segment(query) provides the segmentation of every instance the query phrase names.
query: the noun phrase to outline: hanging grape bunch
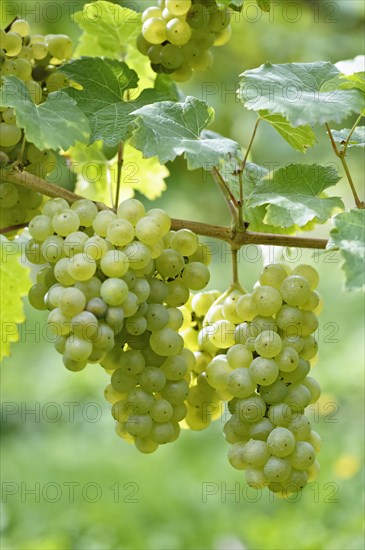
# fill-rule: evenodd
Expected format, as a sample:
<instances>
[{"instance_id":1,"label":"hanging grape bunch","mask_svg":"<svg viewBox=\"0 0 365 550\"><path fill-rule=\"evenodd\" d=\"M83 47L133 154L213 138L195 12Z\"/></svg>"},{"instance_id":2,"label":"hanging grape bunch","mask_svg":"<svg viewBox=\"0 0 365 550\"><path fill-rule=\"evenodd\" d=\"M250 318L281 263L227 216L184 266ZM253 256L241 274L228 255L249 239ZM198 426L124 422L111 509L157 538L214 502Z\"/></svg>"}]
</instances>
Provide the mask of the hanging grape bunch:
<instances>
[{"instance_id":1,"label":"hanging grape bunch","mask_svg":"<svg viewBox=\"0 0 365 550\"><path fill-rule=\"evenodd\" d=\"M62 199L53 199L45 203L42 214L34 217L28 226L32 239L27 243L26 256L31 263L45 266L38 273L37 282L29 291L29 302L37 309L50 311L48 318L48 329L55 341L55 349L63 355L63 363L70 371L81 371L89 363L100 363L111 376L111 384L106 387L105 396L111 405L118 435L130 441L142 452L153 452L160 444L174 441L179 435L179 423L186 415L187 409L184 403L189 392L190 374L194 367L195 359L193 352L184 347L184 339L178 332L184 321L184 315L178 308L190 300L189 290L201 290L209 283L210 274L206 265L210 258L197 236L189 230L170 231L171 220L163 210L153 209L147 212L141 202L132 198L121 203L116 214L110 210L98 211L94 203L84 198L74 202L71 207Z\"/></svg>"},{"instance_id":2,"label":"hanging grape bunch","mask_svg":"<svg viewBox=\"0 0 365 550\"><path fill-rule=\"evenodd\" d=\"M33 102L38 105L45 101L49 93L56 91L66 85L66 79L57 69L63 62L71 58L73 47L72 39L65 35L49 35L43 36L38 34L31 36L29 22L18 19L11 26L7 32L0 28L1 38L0 76L15 76L22 80ZM6 170L6 166L15 163L22 166L26 171L43 178L54 170L56 161L55 154L51 150L41 151L33 144L25 141L22 129L18 127L14 110L6 107L0 107L0 168ZM39 212L39 208L42 202L42 196L37 192L27 189L22 189L20 193L18 186L7 181L4 173L0 187L0 228L9 227L27 222Z\"/></svg>"},{"instance_id":3,"label":"hanging grape bunch","mask_svg":"<svg viewBox=\"0 0 365 550\"><path fill-rule=\"evenodd\" d=\"M307 406L316 402L320 395L320 388L316 380L308 376L311 367L310 362L317 354L317 342L313 334L318 327L317 313L322 309L321 299L315 290L318 284L318 275L315 269L308 265L299 265L292 271L282 264L270 264L264 268L251 294L243 293L237 286L230 289L209 308L198 338L200 350L196 362L205 365L206 382L217 392L219 398L228 402L228 409L231 415L224 427L225 438L231 446L228 455L230 463L239 470L245 470L247 483L254 487L266 487L284 497L300 491L308 482L316 478L319 472L319 462L315 459L321 443L319 435L313 430L304 410ZM212 402L200 392L202 401L196 405L200 415L204 411L212 411Z\"/></svg>"},{"instance_id":4,"label":"hanging grape bunch","mask_svg":"<svg viewBox=\"0 0 365 550\"><path fill-rule=\"evenodd\" d=\"M142 31L137 40L137 46L140 52L149 57L152 69L157 73L162 72L171 74L172 78L181 83L191 78L193 71L205 71L213 67L214 57L210 47L224 45L231 37L230 14L225 7L219 4L214 0L159 0L159 6L148 7L142 14Z\"/></svg>"}]
</instances>

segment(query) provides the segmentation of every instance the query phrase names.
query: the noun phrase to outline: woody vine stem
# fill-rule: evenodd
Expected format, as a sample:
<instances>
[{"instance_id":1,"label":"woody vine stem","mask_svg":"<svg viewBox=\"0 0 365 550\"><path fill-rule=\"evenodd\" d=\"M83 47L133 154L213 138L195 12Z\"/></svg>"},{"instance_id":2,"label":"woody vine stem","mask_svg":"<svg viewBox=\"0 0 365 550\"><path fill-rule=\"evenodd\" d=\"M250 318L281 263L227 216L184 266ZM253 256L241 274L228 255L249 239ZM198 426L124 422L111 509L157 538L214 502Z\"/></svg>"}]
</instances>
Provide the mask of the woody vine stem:
<instances>
[{"instance_id":1,"label":"woody vine stem","mask_svg":"<svg viewBox=\"0 0 365 550\"><path fill-rule=\"evenodd\" d=\"M286 235L254 232L248 231L245 227L243 230L233 227L220 226L187 220L172 218L172 229L175 230L186 228L191 230L200 235L222 240L230 244L232 248L238 250L243 246L248 244L306 248L313 249L326 249L328 243L327 239L314 238L310 237L299 237ZM53 198L61 197L71 204L82 197L66 189L54 185L34 175L24 171L13 170L5 175L7 181L39 192L46 196ZM99 210L111 209L103 203L94 201ZM0 233L6 233L15 228L3 228ZM18 228L27 226L22 223Z\"/></svg>"}]
</instances>

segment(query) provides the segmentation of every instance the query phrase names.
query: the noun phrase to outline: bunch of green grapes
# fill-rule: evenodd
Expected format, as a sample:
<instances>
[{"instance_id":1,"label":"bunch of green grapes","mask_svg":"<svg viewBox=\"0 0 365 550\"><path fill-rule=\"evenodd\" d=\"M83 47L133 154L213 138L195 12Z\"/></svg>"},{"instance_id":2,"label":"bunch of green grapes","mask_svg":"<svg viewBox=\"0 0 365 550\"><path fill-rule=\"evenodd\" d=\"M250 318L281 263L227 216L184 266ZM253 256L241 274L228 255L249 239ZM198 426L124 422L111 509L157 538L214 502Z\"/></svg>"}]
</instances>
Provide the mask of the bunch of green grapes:
<instances>
[{"instance_id":1,"label":"bunch of green grapes","mask_svg":"<svg viewBox=\"0 0 365 550\"><path fill-rule=\"evenodd\" d=\"M38 105L45 101L49 93L58 90L66 85L66 78L57 71L58 66L71 57L73 48L73 41L67 35L30 35L30 27L27 21L18 19L13 23L8 31L0 30L1 41L0 60L0 77L12 75L17 77L23 81L34 103ZM31 173L43 178L54 170L56 162L55 154L51 150L41 151L32 144L24 141L24 132L17 125L16 116L13 109L0 106L0 165L1 171L0 194L0 228L26 223L37 214L42 201L41 195L34 191L24 189L6 180L6 167L13 164L18 164Z\"/></svg>"},{"instance_id":2,"label":"bunch of green grapes","mask_svg":"<svg viewBox=\"0 0 365 550\"><path fill-rule=\"evenodd\" d=\"M235 289L224 296L209 309L199 336L200 350L213 358L205 368L206 379L209 385L228 401L228 409L231 415L224 428L226 440L231 446L228 455L230 463L237 469L246 471L246 481L251 486L266 487L284 497L297 492L318 475L319 465L316 457L321 441L305 414L305 407L316 402L320 395L320 386L309 374L311 366L310 362L317 355L317 342L313 334L318 327L317 313L322 309L321 299L316 290L319 280L316 270L308 265L296 266L292 272L282 264L270 264L264 268L252 293L243 293Z\"/></svg>"},{"instance_id":3,"label":"bunch of green grapes","mask_svg":"<svg viewBox=\"0 0 365 550\"><path fill-rule=\"evenodd\" d=\"M141 53L149 57L154 72L163 72L171 74L173 79L180 82L185 81L191 78L193 71L204 71L213 67L214 57L210 49L213 45L220 46L228 42L231 35L230 14L226 8L214 0L159 0L158 6L149 7L142 13L142 31L137 40L137 47Z\"/></svg>"},{"instance_id":4,"label":"bunch of green grapes","mask_svg":"<svg viewBox=\"0 0 365 550\"><path fill-rule=\"evenodd\" d=\"M134 199L122 202L115 213L110 210L98 211L94 203L83 198L71 205L59 197L45 203L42 214L33 218L29 224L30 239L26 247L26 257L33 263L45 266L39 271L37 282L29 291L29 301L35 308L48 310L48 334L55 339L55 349L63 355L64 366L72 371L81 371L89 363L99 363L111 376L111 383L107 386L105 394L112 407L112 414L117 423L117 434L128 441L133 441L139 450L146 453L155 451L160 444L174 441L179 435L179 424L186 415L186 400L195 360L193 352L184 347L184 341L179 332L185 317L179 308L189 301L191 290L201 290L208 284L210 276L198 238L193 232L184 229L174 232L170 230L171 220L163 210L153 209L146 212L142 203Z\"/></svg>"}]
</instances>

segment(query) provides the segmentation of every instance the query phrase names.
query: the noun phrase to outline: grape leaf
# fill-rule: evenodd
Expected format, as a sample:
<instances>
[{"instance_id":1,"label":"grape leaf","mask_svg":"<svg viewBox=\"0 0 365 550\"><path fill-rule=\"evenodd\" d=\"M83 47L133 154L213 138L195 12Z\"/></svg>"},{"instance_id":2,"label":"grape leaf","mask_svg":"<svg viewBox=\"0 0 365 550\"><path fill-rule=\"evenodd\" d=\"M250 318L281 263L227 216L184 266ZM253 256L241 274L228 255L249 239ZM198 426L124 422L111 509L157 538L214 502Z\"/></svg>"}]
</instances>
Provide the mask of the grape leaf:
<instances>
[{"instance_id":1,"label":"grape leaf","mask_svg":"<svg viewBox=\"0 0 365 550\"><path fill-rule=\"evenodd\" d=\"M351 136L348 146L348 148L359 147L365 147L365 126L358 126L354 131ZM347 139L351 131L350 129L344 129L340 130L331 130L335 142L340 145L344 143Z\"/></svg>"},{"instance_id":2,"label":"grape leaf","mask_svg":"<svg viewBox=\"0 0 365 550\"><path fill-rule=\"evenodd\" d=\"M238 96L248 109L257 111L266 110L271 114L279 113L295 126L322 124L331 121L340 122L354 112L360 113L364 105L364 99L359 90L354 89L348 90L340 89L340 72L335 66L328 62L316 62L312 63L294 63L277 65L266 63L258 68L242 72Z\"/></svg>"},{"instance_id":3,"label":"grape leaf","mask_svg":"<svg viewBox=\"0 0 365 550\"><path fill-rule=\"evenodd\" d=\"M10 355L10 344L19 340L19 334L17 324L24 322L25 318L22 298L26 296L31 285L29 274L29 268L20 262L20 248L17 243L8 241L4 236L0 236L1 259L0 266L0 301L1 305L0 314L0 359Z\"/></svg>"},{"instance_id":4,"label":"grape leaf","mask_svg":"<svg viewBox=\"0 0 365 550\"><path fill-rule=\"evenodd\" d=\"M83 31L75 54L77 56L88 55L92 52L93 56L103 56L114 59L127 61L130 68L134 69L140 78L139 85L139 90L150 87L156 75L152 70L148 57L142 55L135 46L136 39L141 30L141 14L131 9L103 0L85 4L83 10L74 14L74 19Z\"/></svg>"},{"instance_id":5,"label":"grape leaf","mask_svg":"<svg viewBox=\"0 0 365 550\"><path fill-rule=\"evenodd\" d=\"M192 170L202 167L209 171L214 166L218 166L229 154L238 155L240 151L239 144L218 134L204 129L211 124L214 119L214 111L205 102L192 97L187 97L185 101L180 103L164 102L145 106L133 112L135 129L133 132L131 141L132 145L141 151L146 158L157 156L162 164L173 160L178 156L183 154L187 161L188 169Z\"/></svg>"},{"instance_id":6,"label":"grape leaf","mask_svg":"<svg viewBox=\"0 0 365 550\"><path fill-rule=\"evenodd\" d=\"M141 21L141 14L128 8L120 6L104 0L100 0L90 3L86 3L81 11L75 13L73 17L75 21L83 31L76 52L76 56L89 55L91 51L94 56L104 55L107 57L118 59L127 52L127 48L133 44L140 31Z\"/></svg>"},{"instance_id":7,"label":"grape leaf","mask_svg":"<svg viewBox=\"0 0 365 550\"><path fill-rule=\"evenodd\" d=\"M51 149L67 149L77 141L88 142L90 134L90 127L86 117L76 104L76 101L63 91L52 92L45 102L39 105L35 105L23 81L14 76L3 77L4 83L0 90L0 104L15 109L17 125L24 130L27 141L34 143L40 150Z\"/></svg>"},{"instance_id":8,"label":"grape leaf","mask_svg":"<svg viewBox=\"0 0 365 550\"><path fill-rule=\"evenodd\" d=\"M257 4L262 11L266 12L270 12L271 6L271 0L256 0Z\"/></svg>"},{"instance_id":9,"label":"grape leaf","mask_svg":"<svg viewBox=\"0 0 365 550\"><path fill-rule=\"evenodd\" d=\"M102 142L98 141L88 147L83 144L79 144L67 152L72 159L73 169L77 174L76 192L87 198L99 201L111 206L112 199L115 195L117 178L117 158L115 157L108 161L103 152ZM166 167L159 164L156 158L148 159L143 159L141 153L127 143L124 145L123 156L124 160L120 188L120 201L133 196L135 189L151 200L161 195L166 188L164 180L170 174Z\"/></svg>"},{"instance_id":10,"label":"grape leaf","mask_svg":"<svg viewBox=\"0 0 365 550\"><path fill-rule=\"evenodd\" d=\"M321 196L324 190L336 184L341 178L333 167L318 165L290 164L276 170L256 186L249 198L249 207L267 204L267 213L264 220L266 223L283 227L289 227L295 224L302 227L312 220L317 219L322 224L330 218L334 210L344 208L342 200L338 197L325 197Z\"/></svg>"},{"instance_id":11,"label":"grape leaf","mask_svg":"<svg viewBox=\"0 0 365 550\"><path fill-rule=\"evenodd\" d=\"M365 262L365 209L355 209L336 215L333 220L335 227L331 232L331 237L333 241L339 248L344 260L342 268L345 273L346 279L346 288L350 290L361 289L365 283L365 272L364 268Z\"/></svg>"},{"instance_id":12,"label":"grape leaf","mask_svg":"<svg viewBox=\"0 0 365 550\"><path fill-rule=\"evenodd\" d=\"M301 152L305 153L308 147L312 147L317 141L316 137L310 125L300 126L294 126L283 116L279 114L270 114L267 110L259 112L260 118L271 124L276 131L295 149Z\"/></svg>"},{"instance_id":13,"label":"grape leaf","mask_svg":"<svg viewBox=\"0 0 365 550\"><path fill-rule=\"evenodd\" d=\"M365 72L360 72L349 76L341 77L343 79L340 85L341 89L352 89L356 88L360 90L361 92L365 93Z\"/></svg>"},{"instance_id":14,"label":"grape leaf","mask_svg":"<svg viewBox=\"0 0 365 550\"><path fill-rule=\"evenodd\" d=\"M160 91L153 89L146 89L133 101L124 101L123 96L128 91L138 87L138 77L134 70L130 69L126 63L110 59L84 57L64 65L60 70L71 80L76 82L82 86L82 91L70 87L69 92L76 101L79 108L88 118L92 133L91 142L102 140L107 145L111 147L127 139L129 133L130 113L141 106L172 97L172 90L165 87Z\"/></svg>"}]
</instances>

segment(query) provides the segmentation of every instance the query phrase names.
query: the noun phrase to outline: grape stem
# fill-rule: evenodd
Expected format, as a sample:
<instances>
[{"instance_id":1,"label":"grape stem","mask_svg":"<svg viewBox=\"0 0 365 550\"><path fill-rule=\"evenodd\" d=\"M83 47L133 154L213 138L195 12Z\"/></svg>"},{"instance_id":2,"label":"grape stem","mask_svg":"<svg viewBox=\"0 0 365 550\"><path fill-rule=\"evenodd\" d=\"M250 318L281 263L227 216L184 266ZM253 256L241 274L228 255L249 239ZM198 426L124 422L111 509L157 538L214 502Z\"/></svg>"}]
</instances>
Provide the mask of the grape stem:
<instances>
[{"instance_id":1,"label":"grape stem","mask_svg":"<svg viewBox=\"0 0 365 550\"><path fill-rule=\"evenodd\" d=\"M232 193L229 187L217 167L214 167L211 173L213 177L217 183L223 194L231 214L232 222L232 227L236 226L239 222L238 211L238 204L236 199Z\"/></svg>"},{"instance_id":2,"label":"grape stem","mask_svg":"<svg viewBox=\"0 0 365 550\"><path fill-rule=\"evenodd\" d=\"M262 119L258 118L255 124L251 138L244 157L238 171L239 181L239 188L240 198L239 200L241 208L243 205L244 198L243 189L243 176L247 161L255 139L259 123Z\"/></svg>"},{"instance_id":3,"label":"grape stem","mask_svg":"<svg viewBox=\"0 0 365 550\"><path fill-rule=\"evenodd\" d=\"M238 250L242 246L250 244L306 248L313 249L326 249L328 241L324 239L309 237L299 237L286 235L255 232L235 230L230 227L209 224L187 220L177 219L172 218L172 230L178 230L184 228L190 229L197 234L225 241ZM60 197L64 199L70 204L84 197L82 197L64 188L52 184L34 175L24 171L14 170L5 174L7 182L13 183L41 193L49 197L54 198ZM103 203L94 201L99 210L109 209L114 210ZM8 228L4 228L0 233L5 233Z\"/></svg>"},{"instance_id":4,"label":"grape stem","mask_svg":"<svg viewBox=\"0 0 365 550\"><path fill-rule=\"evenodd\" d=\"M360 115L356 121L343 145L343 148L339 150L335 141L331 130L328 123L325 124L329 138L331 142L332 147L335 154L340 160L347 177L350 186L355 202L357 208L361 209L365 208L365 202L361 201L357 193L350 171L345 156L346 158L347 149L352 135L363 115Z\"/></svg>"}]
</instances>

